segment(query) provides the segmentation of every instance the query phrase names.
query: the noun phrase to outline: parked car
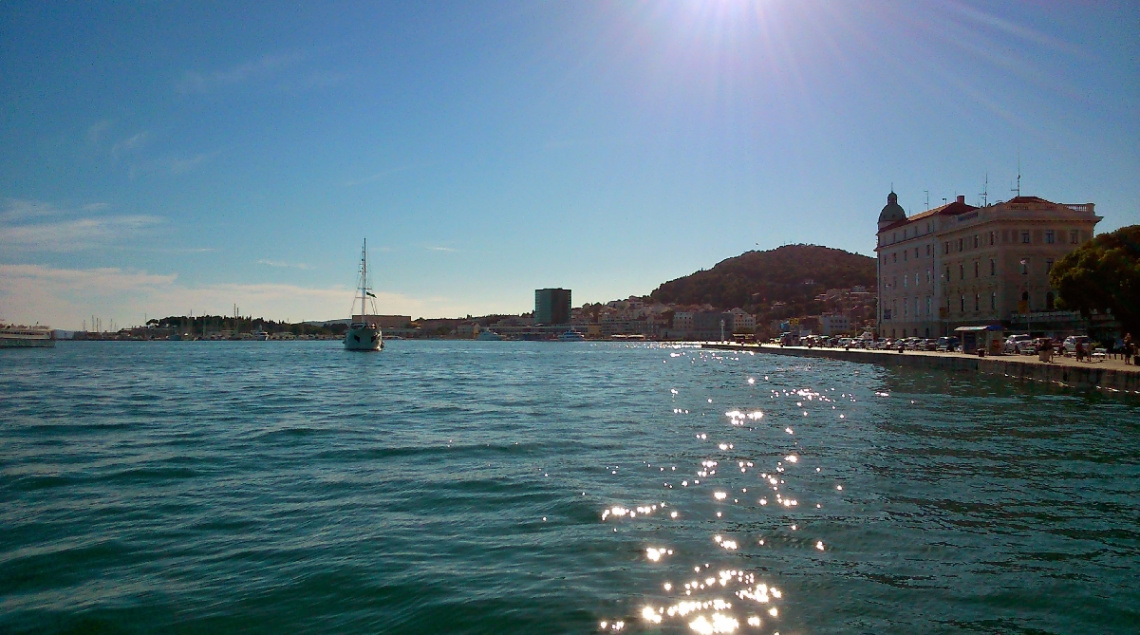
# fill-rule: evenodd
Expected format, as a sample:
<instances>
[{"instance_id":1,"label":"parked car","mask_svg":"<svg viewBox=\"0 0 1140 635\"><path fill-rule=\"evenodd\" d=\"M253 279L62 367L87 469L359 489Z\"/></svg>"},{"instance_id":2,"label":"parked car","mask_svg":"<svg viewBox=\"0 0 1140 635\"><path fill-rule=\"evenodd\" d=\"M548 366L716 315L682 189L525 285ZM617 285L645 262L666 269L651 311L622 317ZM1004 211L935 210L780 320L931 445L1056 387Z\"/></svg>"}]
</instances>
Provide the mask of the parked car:
<instances>
[{"instance_id":1,"label":"parked car","mask_svg":"<svg viewBox=\"0 0 1140 635\"><path fill-rule=\"evenodd\" d=\"M952 352L956 350L959 345L959 338L952 336L946 336L938 338L936 346L936 351L948 352Z\"/></svg>"},{"instance_id":2,"label":"parked car","mask_svg":"<svg viewBox=\"0 0 1140 635\"><path fill-rule=\"evenodd\" d=\"M1005 342L1003 350L1007 354L1011 353L1018 354L1022 353L1024 349L1033 344L1033 338L1027 334L1019 334L1015 335L1010 335Z\"/></svg>"},{"instance_id":3,"label":"parked car","mask_svg":"<svg viewBox=\"0 0 1140 635\"><path fill-rule=\"evenodd\" d=\"M1064 341L1062 345L1065 355L1074 354L1075 352L1077 342L1081 342L1086 353L1092 352L1090 347L1091 341L1088 336L1073 335L1075 336L1068 336Z\"/></svg>"}]
</instances>

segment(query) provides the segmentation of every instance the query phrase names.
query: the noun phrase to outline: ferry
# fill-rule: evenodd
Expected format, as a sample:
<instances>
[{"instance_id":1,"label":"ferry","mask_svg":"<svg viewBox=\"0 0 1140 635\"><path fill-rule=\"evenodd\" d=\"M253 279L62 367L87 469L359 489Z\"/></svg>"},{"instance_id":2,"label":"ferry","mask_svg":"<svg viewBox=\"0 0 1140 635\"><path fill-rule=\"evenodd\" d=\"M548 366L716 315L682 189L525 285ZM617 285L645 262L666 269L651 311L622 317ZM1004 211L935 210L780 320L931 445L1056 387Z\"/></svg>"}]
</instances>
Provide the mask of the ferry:
<instances>
[{"instance_id":1,"label":"ferry","mask_svg":"<svg viewBox=\"0 0 1140 635\"><path fill-rule=\"evenodd\" d=\"M345 349L351 351L379 351L383 349L383 339L381 327L378 323L373 321L377 313L375 302L375 296L371 291L368 284L366 238L363 243L360 269L359 296L354 297L353 306L350 314L354 320L358 316L355 313L356 301L360 300L360 321L351 322L346 332L344 342Z\"/></svg>"},{"instance_id":2,"label":"ferry","mask_svg":"<svg viewBox=\"0 0 1140 635\"><path fill-rule=\"evenodd\" d=\"M559 335L557 339L561 342L576 342L585 341L585 336L580 332L574 329L571 329Z\"/></svg>"},{"instance_id":3,"label":"ferry","mask_svg":"<svg viewBox=\"0 0 1140 635\"><path fill-rule=\"evenodd\" d=\"M55 346L55 340L53 332L50 327L37 325L32 326L0 324L0 348L50 348Z\"/></svg>"}]
</instances>

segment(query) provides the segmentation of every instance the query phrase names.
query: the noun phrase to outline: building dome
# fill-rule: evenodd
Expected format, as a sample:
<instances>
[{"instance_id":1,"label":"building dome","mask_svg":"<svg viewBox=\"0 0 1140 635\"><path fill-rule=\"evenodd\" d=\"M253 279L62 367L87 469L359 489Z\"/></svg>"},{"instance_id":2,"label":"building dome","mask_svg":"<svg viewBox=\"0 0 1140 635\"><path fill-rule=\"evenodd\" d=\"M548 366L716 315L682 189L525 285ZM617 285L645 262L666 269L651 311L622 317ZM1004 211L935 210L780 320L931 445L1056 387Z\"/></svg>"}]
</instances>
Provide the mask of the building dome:
<instances>
[{"instance_id":1,"label":"building dome","mask_svg":"<svg viewBox=\"0 0 1140 635\"><path fill-rule=\"evenodd\" d=\"M897 202L897 196L892 190L887 198L887 204L882 210L878 220L879 227L902 220L906 220L907 216L903 208Z\"/></svg>"}]
</instances>

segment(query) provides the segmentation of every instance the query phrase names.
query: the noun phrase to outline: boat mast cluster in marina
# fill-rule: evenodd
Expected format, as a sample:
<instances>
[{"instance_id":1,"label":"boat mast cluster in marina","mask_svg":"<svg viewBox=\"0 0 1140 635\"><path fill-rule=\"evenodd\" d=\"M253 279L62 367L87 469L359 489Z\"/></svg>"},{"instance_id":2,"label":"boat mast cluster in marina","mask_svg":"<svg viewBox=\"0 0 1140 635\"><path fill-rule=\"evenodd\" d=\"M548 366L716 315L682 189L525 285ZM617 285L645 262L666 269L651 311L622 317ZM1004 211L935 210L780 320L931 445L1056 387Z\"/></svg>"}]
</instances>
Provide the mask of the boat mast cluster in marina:
<instances>
[{"instance_id":1,"label":"boat mast cluster in marina","mask_svg":"<svg viewBox=\"0 0 1140 635\"><path fill-rule=\"evenodd\" d=\"M352 320L346 332L344 342L346 350L355 351L380 351L383 347L382 330L376 318L378 313L375 302L375 296L371 291L368 280L367 257L367 243L365 238L363 245L360 268L360 277L358 287L359 295L354 298L351 312ZM357 299L360 304L360 314L355 313Z\"/></svg>"}]
</instances>

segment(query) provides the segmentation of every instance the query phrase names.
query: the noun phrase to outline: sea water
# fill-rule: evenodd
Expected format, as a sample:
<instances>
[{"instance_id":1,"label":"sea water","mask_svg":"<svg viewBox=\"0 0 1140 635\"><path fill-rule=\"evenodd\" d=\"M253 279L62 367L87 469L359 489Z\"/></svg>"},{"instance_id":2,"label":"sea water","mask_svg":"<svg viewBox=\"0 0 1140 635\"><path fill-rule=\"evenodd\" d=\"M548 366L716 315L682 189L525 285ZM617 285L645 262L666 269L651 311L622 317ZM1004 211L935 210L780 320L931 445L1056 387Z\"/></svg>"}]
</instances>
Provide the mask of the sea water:
<instances>
[{"instance_id":1,"label":"sea water","mask_svg":"<svg viewBox=\"0 0 1140 635\"><path fill-rule=\"evenodd\" d=\"M380 354L344 352L337 342L62 342L53 350L2 351L0 370L0 632L527 633L1132 633L1140 622L1140 409L1129 401L1065 393L976 376L665 345L590 343L392 341Z\"/></svg>"}]
</instances>

